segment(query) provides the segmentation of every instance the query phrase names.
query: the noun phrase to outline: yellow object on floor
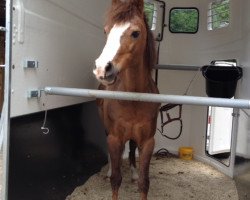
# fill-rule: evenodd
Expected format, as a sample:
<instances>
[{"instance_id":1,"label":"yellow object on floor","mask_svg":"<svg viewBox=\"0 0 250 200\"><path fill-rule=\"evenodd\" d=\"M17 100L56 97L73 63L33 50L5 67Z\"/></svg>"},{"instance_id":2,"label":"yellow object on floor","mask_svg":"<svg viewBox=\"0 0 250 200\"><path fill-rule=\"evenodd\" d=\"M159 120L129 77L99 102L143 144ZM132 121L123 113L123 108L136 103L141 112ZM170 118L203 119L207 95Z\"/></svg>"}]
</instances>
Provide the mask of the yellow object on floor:
<instances>
[{"instance_id":1,"label":"yellow object on floor","mask_svg":"<svg viewBox=\"0 0 250 200\"><path fill-rule=\"evenodd\" d=\"M193 148L191 147L180 147L179 150L179 158L183 159L184 160L192 160L193 158Z\"/></svg>"}]
</instances>

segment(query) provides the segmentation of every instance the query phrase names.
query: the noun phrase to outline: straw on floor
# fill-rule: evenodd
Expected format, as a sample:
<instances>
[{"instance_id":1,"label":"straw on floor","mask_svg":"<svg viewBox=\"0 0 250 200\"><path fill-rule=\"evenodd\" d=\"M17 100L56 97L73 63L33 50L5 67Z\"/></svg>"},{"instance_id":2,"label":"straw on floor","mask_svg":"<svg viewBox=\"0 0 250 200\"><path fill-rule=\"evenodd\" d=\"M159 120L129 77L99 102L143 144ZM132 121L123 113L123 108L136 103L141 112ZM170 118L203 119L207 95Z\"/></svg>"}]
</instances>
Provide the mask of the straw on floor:
<instances>
[{"instance_id":1,"label":"straw on floor","mask_svg":"<svg viewBox=\"0 0 250 200\"><path fill-rule=\"evenodd\" d=\"M186 161L175 158L161 158L159 159L153 156L150 167L150 177L151 183L148 198L150 200L190 200L238 200L238 196L236 187L234 181L230 178L214 169L214 168L196 160ZM66 200L107 200L111 199L111 189L109 181L105 177L108 167L106 165L101 171L93 176L83 185L76 188L73 193L66 198ZM124 159L122 168L123 180L119 193L120 200L134 200L139 199L139 194L136 182L131 184L131 176L128 161Z\"/></svg>"}]
</instances>

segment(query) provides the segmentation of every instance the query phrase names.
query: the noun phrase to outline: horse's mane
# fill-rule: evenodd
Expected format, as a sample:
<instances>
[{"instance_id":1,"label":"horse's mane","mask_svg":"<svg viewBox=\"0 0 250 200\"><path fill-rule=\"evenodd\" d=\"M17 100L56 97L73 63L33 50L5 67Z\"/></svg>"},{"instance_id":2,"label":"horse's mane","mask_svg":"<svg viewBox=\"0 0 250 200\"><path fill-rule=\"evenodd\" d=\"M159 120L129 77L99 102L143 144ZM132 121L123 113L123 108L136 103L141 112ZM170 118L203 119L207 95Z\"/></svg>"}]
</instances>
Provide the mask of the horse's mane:
<instances>
[{"instance_id":1,"label":"horse's mane","mask_svg":"<svg viewBox=\"0 0 250 200\"><path fill-rule=\"evenodd\" d=\"M136 5L134 5L135 3L124 2L121 4L116 4L112 5L106 16L106 24L119 24L124 23L130 21L136 16L142 16ZM151 72L151 71L156 63L156 55L155 42L153 34L149 27L145 13L143 13L143 19L146 27L147 33L147 37L146 46L144 54L144 59L146 68Z\"/></svg>"},{"instance_id":2,"label":"horse's mane","mask_svg":"<svg viewBox=\"0 0 250 200\"><path fill-rule=\"evenodd\" d=\"M134 17L135 16L139 16L141 15L140 11L135 4L136 3L132 3L129 1L125 1L123 2L112 4L112 5L110 9L107 14L107 22L112 24L117 23L123 23L129 21L131 21Z\"/></svg>"},{"instance_id":3,"label":"horse's mane","mask_svg":"<svg viewBox=\"0 0 250 200\"><path fill-rule=\"evenodd\" d=\"M144 13L144 22L146 25L147 35L147 39L145 51L144 56L145 63L147 66L150 72L156 64L157 59L156 55L155 42L154 36L150 28L149 27L146 16Z\"/></svg>"}]
</instances>

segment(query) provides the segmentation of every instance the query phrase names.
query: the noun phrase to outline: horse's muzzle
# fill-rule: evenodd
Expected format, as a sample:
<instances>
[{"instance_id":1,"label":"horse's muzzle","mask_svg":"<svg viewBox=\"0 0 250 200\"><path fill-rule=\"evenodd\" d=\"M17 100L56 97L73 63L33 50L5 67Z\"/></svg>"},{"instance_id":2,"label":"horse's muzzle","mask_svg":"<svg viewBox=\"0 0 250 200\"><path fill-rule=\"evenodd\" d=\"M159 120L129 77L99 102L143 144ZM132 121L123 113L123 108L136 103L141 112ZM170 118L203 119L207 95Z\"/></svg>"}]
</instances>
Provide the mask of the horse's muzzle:
<instances>
[{"instance_id":1,"label":"horse's muzzle","mask_svg":"<svg viewBox=\"0 0 250 200\"><path fill-rule=\"evenodd\" d=\"M117 73L117 71L112 63L113 62L108 62L106 66L104 68L96 66L96 67L93 71L93 72L95 75L98 81L99 81L105 85L109 85L114 83L116 79Z\"/></svg>"}]
</instances>

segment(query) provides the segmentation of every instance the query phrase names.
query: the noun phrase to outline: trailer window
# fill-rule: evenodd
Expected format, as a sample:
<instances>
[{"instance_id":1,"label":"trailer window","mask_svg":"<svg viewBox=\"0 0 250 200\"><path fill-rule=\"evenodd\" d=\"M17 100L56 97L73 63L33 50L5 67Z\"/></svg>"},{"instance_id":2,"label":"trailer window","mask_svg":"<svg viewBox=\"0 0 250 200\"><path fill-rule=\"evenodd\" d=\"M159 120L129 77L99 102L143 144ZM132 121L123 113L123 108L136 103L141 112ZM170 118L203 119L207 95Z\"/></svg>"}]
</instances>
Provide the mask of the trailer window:
<instances>
[{"instance_id":1,"label":"trailer window","mask_svg":"<svg viewBox=\"0 0 250 200\"><path fill-rule=\"evenodd\" d=\"M208 9L208 22L207 26L208 30L211 30L223 28L228 26L229 25L230 17L230 0L217 0L210 3Z\"/></svg>"},{"instance_id":2,"label":"trailer window","mask_svg":"<svg viewBox=\"0 0 250 200\"><path fill-rule=\"evenodd\" d=\"M152 0L148 0L144 2L144 10L148 23L149 26L155 36L155 40L158 41L162 41L163 37L164 26L165 22L165 3L164 1Z\"/></svg>"},{"instance_id":3,"label":"trailer window","mask_svg":"<svg viewBox=\"0 0 250 200\"><path fill-rule=\"evenodd\" d=\"M156 7L154 3L145 2L144 5L144 11L146 15L149 26L150 28L151 26L151 30L155 30L156 28L157 11Z\"/></svg>"},{"instance_id":4,"label":"trailer window","mask_svg":"<svg viewBox=\"0 0 250 200\"><path fill-rule=\"evenodd\" d=\"M199 23L199 12L197 8L173 8L170 10L169 23L169 28L170 32L175 33L195 33L198 31Z\"/></svg>"}]
</instances>

